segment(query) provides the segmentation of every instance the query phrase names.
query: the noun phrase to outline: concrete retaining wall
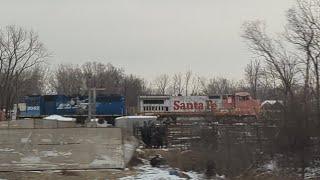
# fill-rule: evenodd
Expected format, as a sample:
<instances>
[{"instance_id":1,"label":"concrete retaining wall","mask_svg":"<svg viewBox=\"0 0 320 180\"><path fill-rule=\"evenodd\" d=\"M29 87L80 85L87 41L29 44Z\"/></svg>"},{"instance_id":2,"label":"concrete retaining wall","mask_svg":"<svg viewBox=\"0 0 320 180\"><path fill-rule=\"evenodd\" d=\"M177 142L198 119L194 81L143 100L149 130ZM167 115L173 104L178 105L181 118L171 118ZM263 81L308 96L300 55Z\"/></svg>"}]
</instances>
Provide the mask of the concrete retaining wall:
<instances>
[{"instance_id":1,"label":"concrete retaining wall","mask_svg":"<svg viewBox=\"0 0 320 180\"><path fill-rule=\"evenodd\" d=\"M0 124L0 129L17 129L24 128L22 129L45 128L73 128L78 126L75 122L69 121L59 121L53 120L35 119L28 119L24 120L8 121L1 121Z\"/></svg>"},{"instance_id":2,"label":"concrete retaining wall","mask_svg":"<svg viewBox=\"0 0 320 180\"><path fill-rule=\"evenodd\" d=\"M4 124L9 122L1 122L0 127L0 171L35 170L60 169L85 169L108 168L124 168L126 163L131 158L126 155L125 151L128 147L134 151L137 144L134 140L128 142L126 137L126 142L124 146L121 128L56 128L60 122L50 121L43 121L25 120L20 122L16 121L9 123L10 127L16 127L8 129ZM72 126L68 122L63 126ZM41 129L52 127L54 129ZM40 129L33 129L35 127Z\"/></svg>"}]
</instances>

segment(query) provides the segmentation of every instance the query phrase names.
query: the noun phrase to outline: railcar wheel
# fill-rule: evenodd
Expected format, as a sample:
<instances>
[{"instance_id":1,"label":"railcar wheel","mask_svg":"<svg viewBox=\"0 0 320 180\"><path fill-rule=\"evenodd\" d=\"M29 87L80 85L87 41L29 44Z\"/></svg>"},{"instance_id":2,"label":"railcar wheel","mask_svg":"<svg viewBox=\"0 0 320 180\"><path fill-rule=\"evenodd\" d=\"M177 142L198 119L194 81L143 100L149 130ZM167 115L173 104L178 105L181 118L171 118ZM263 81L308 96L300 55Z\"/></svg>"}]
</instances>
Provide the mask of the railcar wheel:
<instances>
[{"instance_id":1,"label":"railcar wheel","mask_svg":"<svg viewBox=\"0 0 320 180\"><path fill-rule=\"evenodd\" d=\"M115 118L113 117L107 117L106 119L107 123L113 125L111 126L115 126Z\"/></svg>"},{"instance_id":2,"label":"railcar wheel","mask_svg":"<svg viewBox=\"0 0 320 180\"><path fill-rule=\"evenodd\" d=\"M85 124L86 118L87 117L77 117L76 119L76 123L81 124Z\"/></svg>"},{"instance_id":3,"label":"railcar wheel","mask_svg":"<svg viewBox=\"0 0 320 180\"><path fill-rule=\"evenodd\" d=\"M101 118L98 119L98 124L104 124L105 122L105 120Z\"/></svg>"}]
</instances>

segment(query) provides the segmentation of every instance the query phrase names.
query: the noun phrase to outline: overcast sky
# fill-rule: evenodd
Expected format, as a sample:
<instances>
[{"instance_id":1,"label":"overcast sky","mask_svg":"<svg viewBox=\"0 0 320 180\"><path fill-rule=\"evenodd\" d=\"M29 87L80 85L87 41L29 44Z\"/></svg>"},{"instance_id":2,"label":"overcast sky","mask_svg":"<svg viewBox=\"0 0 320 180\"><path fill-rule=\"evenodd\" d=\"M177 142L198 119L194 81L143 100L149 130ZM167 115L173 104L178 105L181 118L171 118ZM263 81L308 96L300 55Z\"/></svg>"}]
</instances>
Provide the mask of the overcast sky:
<instances>
[{"instance_id":1,"label":"overcast sky","mask_svg":"<svg viewBox=\"0 0 320 180\"><path fill-rule=\"evenodd\" d=\"M49 0L0 0L0 26L4 27L13 24L27 28L32 28L40 34L40 38L53 55L51 59L51 64L56 64L61 62L80 63L88 61L110 62L118 67L123 67L127 73L132 73L150 80L162 73L172 74L176 72L184 72L188 69L201 76L211 77L216 76L222 76L235 79L243 78L243 69L253 56L248 50L240 36L241 32L241 25L244 21L258 19L265 20L271 31L281 31L285 21L285 11L294 4L294 0L156 0Z\"/></svg>"}]
</instances>

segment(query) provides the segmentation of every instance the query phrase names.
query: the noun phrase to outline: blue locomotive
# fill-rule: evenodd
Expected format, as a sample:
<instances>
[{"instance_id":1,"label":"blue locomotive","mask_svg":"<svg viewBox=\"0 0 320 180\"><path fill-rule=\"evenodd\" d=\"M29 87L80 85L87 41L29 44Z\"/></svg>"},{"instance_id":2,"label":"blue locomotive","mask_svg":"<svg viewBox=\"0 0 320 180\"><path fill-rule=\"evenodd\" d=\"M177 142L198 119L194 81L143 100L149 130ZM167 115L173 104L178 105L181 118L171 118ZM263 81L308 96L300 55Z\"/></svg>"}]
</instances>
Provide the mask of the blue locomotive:
<instances>
[{"instance_id":1,"label":"blue locomotive","mask_svg":"<svg viewBox=\"0 0 320 180\"><path fill-rule=\"evenodd\" d=\"M88 115L88 107L89 105L87 96L82 96L70 97L62 95L34 95L30 96L26 96L24 104L25 104L25 108L19 110L19 118L35 118L42 117L55 114L56 115L75 117L78 119L85 119ZM102 117L106 120L112 119L125 115L126 113L125 99L124 96L116 95L107 96L103 95L104 96L96 96L96 102L95 117Z\"/></svg>"}]
</instances>

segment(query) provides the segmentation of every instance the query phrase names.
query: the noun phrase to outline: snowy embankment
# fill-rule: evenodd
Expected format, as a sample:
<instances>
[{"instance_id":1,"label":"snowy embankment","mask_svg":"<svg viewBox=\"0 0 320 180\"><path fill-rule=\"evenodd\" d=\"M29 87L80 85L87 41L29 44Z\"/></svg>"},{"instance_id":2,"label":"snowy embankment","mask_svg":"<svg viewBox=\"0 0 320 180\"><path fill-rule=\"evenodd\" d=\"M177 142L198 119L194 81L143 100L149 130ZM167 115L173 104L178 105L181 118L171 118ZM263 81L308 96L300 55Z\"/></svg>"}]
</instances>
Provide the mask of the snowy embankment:
<instances>
[{"instance_id":1,"label":"snowy embankment","mask_svg":"<svg viewBox=\"0 0 320 180\"><path fill-rule=\"evenodd\" d=\"M132 176L123 177L118 180L131 180L140 179L159 180L181 180L190 179L199 180L204 178L203 175L199 174L195 172L179 172L178 170L171 168L167 166L159 167L153 167L150 165L148 160L143 160L144 163L145 164L134 168L136 170L137 174ZM177 173L184 174L184 175L190 177L188 178L184 178L177 175L176 176Z\"/></svg>"}]
</instances>

